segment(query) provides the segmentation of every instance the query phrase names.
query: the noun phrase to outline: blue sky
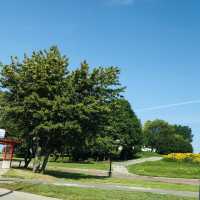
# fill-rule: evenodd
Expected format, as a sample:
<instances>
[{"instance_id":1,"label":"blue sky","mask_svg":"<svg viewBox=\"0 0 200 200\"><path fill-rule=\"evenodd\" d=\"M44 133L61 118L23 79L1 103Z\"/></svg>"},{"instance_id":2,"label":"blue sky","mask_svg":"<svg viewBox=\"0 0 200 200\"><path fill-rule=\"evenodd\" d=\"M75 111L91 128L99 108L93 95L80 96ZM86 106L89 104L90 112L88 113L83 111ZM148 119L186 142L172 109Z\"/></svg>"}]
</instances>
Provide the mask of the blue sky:
<instances>
[{"instance_id":1,"label":"blue sky","mask_svg":"<svg viewBox=\"0 0 200 200\"><path fill-rule=\"evenodd\" d=\"M194 143L195 151L200 151L200 94L199 90L200 80L199 76L200 72L200 11L200 0L83 0L33 0L8 0L1 1L0 22L0 60L4 63L8 63L11 55L23 56L24 52L29 53L33 50L47 48L53 45L58 45L62 52L70 58L70 68L76 68L82 60L86 59L91 66L109 66L111 65L120 66L122 73L120 78L123 85L127 86L125 96L131 103L139 118L144 122L145 120L159 118L169 121L171 123L179 123L191 126L194 134Z\"/></svg>"}]
</instances>

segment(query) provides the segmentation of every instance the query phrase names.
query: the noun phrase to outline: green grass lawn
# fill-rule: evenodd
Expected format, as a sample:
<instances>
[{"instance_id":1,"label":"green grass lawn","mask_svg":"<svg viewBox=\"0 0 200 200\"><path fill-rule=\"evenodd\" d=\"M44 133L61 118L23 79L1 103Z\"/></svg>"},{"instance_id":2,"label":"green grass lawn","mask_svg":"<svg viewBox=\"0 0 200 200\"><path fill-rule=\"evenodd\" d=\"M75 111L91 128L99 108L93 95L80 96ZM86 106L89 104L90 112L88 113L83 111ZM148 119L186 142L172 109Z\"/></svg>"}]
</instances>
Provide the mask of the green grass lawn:
<instances>
[{"instance_id":1,"label":"green grass lawn","mask_svg":"<svg viewBox=\"0 0 200 200\"><path fill-rule=\"evenodd\" d=\"M69 187L59 186L55 186L40 184L30 184L18 183L16 184L0 184L0 187L5 188L12 190L23 191L46 196L59 198L65 200L111 200L109 199L118 200L170 200L194 200L194 198L187 198L171 196L166 195L162 195L147 193L135 192L131 192L112 190L88 189Z\"/></svg>"},{"instance_id":2,"label":"green grass lawn","mask_svg":"<svg viewBox=\"0 0 200 200\"><path fill-rule=\"evenodd\" d=\"M78 163L62 162L48 162L48 167L56 167L71 168L88 169L106 170L108 170L109 166L109 165L108 161L102 162L94 162L90 161L92 162L82 162Z\"/></svg>"},{"instance_id":3,"label":"green grass lawn","mask_svg":"<svg viewBox=\"0 0 200 200\"><path fill-rule=\"evenodd\" d=\"M129 179L102 177L98 177L90 175L73 173L68 173L64 171L60 170L59 171L53 170L47 171L45 175L41 174L36 174L29 170L15 169L10 169L4 176L4 177L17 178L26 179L37 180L46 181L50 183L53 182L58 181L74 183L88 183L93 184L91 183L100 184L113 184L131 186L139 187L152 188L164 189L169 190L190 191L197 192L198 190L198 185L175 184L170 183L166 183L154 181L150 181L134 179Z\"/></svg>"},{"instance_id":4,"label":"green grass lawn","mask_svg":"<svg viewBox=\"0 0 200 200\"><path fill-rule=\"evenodd\" d=\"M89 175L85 172L77 173L71 173L67 171L67 168L92 169L108 170L108 162L73 163L49 162L46 174L34 174L29 168L28 170L22 169L11 169L3 176L6 177L19 178L23 179L44 181L48 184L29 184L23 181L15 184L0 184L0 187L4 187L10 189L29 192L68 200L102 200L106 199L125 200L152 200L156 199L163 200L192 200L192 198L185 198L162 195L158 195L147 193L132 192L103 190L97 189L88 189L50 185L53 183L61 181L63 183L67 183L110 184L123 185L135 187L141 187L157 189L161 189L183 191L187 191L198 192L198 185L175 184L171 183L166 183L155 181L149 181L134 179L111 178L104 176L99 176ZM129 171L139 174L158 176L177 177L196 178L200 177L200 165L185 163L179 163L162 160L160 161L148 162L135 165L129 167ZM152 156L146 154L148 158Z\"/></svg>"},{"instance_id":5,"label":"green grass lawn","mask_svg":"<svg viewBox=\"0 0 200 200\"><path fill-rule=\"evenodd\" d=\"M142 164L130 165L128 168L129 172L132 173L140 175L153 176L171 177L176 178L194 178L199 179L200 177L200 165L198 164L182 162L172 162L164 160L160 160L162 161L149 162L141 163Z\"/></svg>"}]
</instances>

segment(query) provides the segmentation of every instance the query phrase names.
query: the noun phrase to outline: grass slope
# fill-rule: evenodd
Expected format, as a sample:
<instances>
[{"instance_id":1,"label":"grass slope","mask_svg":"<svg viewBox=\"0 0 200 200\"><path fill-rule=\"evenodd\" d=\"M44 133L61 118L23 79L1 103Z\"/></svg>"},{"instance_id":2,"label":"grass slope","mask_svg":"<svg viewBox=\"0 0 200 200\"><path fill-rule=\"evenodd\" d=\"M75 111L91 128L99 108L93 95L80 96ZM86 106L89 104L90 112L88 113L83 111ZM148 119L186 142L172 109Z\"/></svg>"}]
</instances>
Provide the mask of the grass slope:
<instances>
[{"instance_id":1,"label":"grass slope","mask_svg":"<svg viewBox=\"0 0 200 200\"><path fill-rule=\"evenodd\" d=\"M172 162L164 160L160 160L162 161L149 162L145 162L140 164L132 165L129 166L128 169L130 173L139 174L137 175L156 176L168 177L177 178L194 178L199 179L200 177L200 165L198 164L182 162Z\"/></svg>"}]
</instances>

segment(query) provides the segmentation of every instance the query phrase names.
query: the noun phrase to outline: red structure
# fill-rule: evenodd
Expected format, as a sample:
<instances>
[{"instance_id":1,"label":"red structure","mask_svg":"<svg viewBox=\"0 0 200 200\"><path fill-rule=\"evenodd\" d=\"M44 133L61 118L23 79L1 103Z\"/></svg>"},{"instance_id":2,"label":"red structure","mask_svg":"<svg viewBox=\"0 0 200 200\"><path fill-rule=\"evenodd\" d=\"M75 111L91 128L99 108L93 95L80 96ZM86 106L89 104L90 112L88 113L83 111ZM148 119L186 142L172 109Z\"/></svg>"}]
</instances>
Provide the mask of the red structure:
<instances>
[{"instance_id":1,"label":"red structure","mask_svg":"<svg viewBox=\"0 0 200 200\"><path fill-rule=\"evenodd\" d=\"M9 138L0 138L0 144L3 144L4 145L2 153L3 155L3 160L5 160L12 161L14 152L14 146L17 144L21 143L21 142L15 139Z\"/></svg>"}]
</instances>

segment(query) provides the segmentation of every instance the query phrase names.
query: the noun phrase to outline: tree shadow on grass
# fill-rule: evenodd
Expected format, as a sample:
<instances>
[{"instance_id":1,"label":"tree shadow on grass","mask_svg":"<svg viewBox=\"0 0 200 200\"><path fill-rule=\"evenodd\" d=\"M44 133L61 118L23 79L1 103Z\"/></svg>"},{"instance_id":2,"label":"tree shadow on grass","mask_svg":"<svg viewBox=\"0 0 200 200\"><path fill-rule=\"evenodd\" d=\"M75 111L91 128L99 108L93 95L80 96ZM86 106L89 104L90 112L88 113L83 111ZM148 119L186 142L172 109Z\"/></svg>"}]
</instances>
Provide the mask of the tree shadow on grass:
<instances>
[{"instance_id":1,"label":"tree shadow on grass","mask_svg":"<svg viewBox=\"0 0 200 200\"><path fill-rule=\"evenodd\" d=\"M104 179L109 177L107 176L101 176L91 175L79 173L74 173L61 171L51 170L47 170L45 173L45 174L56 177L57 178L76 179L74 180L85 179Z\"/></svg>"},{"instance_id":2,"label":"tree shadow on grass","mask_svg":"<svg viewBox=\"0 0 200 200\"><path fill-rule=\"evenodd\" d=\"M95 164L95 161L69 161L71 160L65 161L51 161L51 160L47 162L52 163L57 163L70 164L68 163L75 164Z\"/></svg>"}]
</instances>

